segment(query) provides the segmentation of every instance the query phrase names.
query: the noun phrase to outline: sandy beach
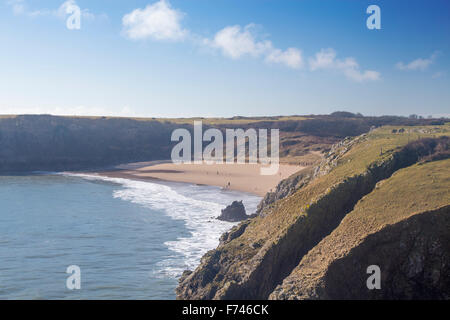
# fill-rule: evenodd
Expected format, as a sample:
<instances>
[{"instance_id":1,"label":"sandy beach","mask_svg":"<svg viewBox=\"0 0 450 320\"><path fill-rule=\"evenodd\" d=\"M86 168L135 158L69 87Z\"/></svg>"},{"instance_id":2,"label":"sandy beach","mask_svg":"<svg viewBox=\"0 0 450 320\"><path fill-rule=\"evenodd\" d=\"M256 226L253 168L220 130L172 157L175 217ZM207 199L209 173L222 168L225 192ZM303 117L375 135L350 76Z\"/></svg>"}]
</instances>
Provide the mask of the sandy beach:
<instances>
[{"instance_id":1,"label":"sandy beach","mask_svg":"<svg viewBox=\"0 0 450 320\"><path fill-rule=\"evenodd\" d=\"M152 179L216 186L226 189L242 191L258 195L263 196L269 191L274 189L279 182L284 179L304 168L300 166L281 164L277 175L260 175L261 164L187 164L157 163L154 164L144 163L142 165L136 164L131 164L127 166L121 166L118 170L101 172L98 174L113 177L118 177L143 180Z\"/></svg>"}]
</instances>

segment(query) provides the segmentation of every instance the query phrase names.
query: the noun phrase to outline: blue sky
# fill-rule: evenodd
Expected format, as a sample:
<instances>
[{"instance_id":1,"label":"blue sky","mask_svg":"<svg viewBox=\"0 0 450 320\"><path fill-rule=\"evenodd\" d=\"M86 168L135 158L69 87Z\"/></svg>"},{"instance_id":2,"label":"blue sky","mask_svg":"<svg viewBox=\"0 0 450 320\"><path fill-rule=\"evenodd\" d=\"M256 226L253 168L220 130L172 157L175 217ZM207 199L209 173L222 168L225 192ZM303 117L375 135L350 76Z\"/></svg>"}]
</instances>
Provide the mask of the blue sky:
<instances>
[{"instance_id":1,"label":"blue sky","mask_svg":"<svg viewBox=\"0 0 450 320\"><path fill-rule=\"evenodd\" d=\"M0 0L0 114L21 113L38 113L159 117L204 116L323 114L339 110L360 112L366 115L410 114L449 116L450 110L450 3L446 1L406 1L234 0L176 0L148 1L88 0L66 1ZM381 8L381 30L368 30L366 9L373 3ZM69 30L65 23L69 15L64 10L70 5L81 9L81 29Z\"/></svg>"}]
</instances>

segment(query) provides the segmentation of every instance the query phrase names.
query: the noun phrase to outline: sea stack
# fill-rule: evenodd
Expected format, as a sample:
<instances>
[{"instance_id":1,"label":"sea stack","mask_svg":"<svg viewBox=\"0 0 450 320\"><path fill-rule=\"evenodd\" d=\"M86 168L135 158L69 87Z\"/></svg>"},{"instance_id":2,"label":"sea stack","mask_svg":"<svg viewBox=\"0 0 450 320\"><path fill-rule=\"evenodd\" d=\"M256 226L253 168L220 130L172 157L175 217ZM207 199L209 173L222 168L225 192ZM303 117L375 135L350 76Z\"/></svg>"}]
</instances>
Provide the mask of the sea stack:
<instances>
[{"instance_id":1,"label":"sea stack","mask_svg":"<svg viewBox=\"0 0 450 320\"><path fill-rule=\"evenodd\" d=\"M221 214L217 219L224 221L235 222L241 221L246 219L250 216L247 216L244 205L243 205L242 201L233 201L231 205L229 205L224 209L221 210Z\"/></svg>"}]
</instances>

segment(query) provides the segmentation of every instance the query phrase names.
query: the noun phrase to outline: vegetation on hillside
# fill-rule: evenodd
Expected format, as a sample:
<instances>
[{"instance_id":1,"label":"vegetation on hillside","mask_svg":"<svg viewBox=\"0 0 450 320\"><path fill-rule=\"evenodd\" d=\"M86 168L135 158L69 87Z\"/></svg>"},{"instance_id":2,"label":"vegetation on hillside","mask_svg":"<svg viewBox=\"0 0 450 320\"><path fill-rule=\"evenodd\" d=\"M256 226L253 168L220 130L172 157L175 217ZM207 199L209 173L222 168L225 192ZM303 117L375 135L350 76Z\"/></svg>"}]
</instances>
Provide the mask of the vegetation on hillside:
<instances>
[{"instance_id":1,"label":"vegetation on hillside","mask_svg":"<svg viewBox=\"0 0 450 320\"><path fill-rule=\"evenodd\" d=\"M185 299L244 299L267 298L273 291L292 271L307 253L339 226L344 218L364 196L372 193L380 181L389 181L392 174L403 168L408 168L416 163L444 158L447 153L450 130L449 125L442 126L396 127L388 126L377 129L353 139L346 139L334 146L320 165L311 174L306 184L293 184L294 191L266 203L259 216L250 220L230 231L231 236L226 236L219 247L205 255L199 267L193 272L186 272L181 279L177 290L178 298ZM421 191L423 196L436 205L434 201L432 183L429 188ZM442 183L449 180L449 172L444 170L443 175L435 177ZM373 210L383 210L381 206L373 204ZM439 161L434 161L429 164L434 167ZM401 192L391 196L402 197ZM449 202L449 197L444 197L444 202ZM239 231L239 236L234 235Z\"/></svg>"},{"instance_id":2,"label":"vegetation on hillside","mask_svg":"<svg viewBox=\"0 0 450 320\"><path fill-rule=\"evenodd\" d=\"M59 117L47 115L0 116L0 172L13 171L41 171L84 170L132 162L170 159L171 150L175 142L171 142L171 133L178 128L185 128L192 131L193 120L197 118L187 119L126 118L106 117ZM347 118L328 116L294 116L290 117L263 117L247 118L243 117L208 119L203 119L205 128L213 126L221 130L228 128L251 128L280 129L280 154L282 162L310 165L315 163L321 159L321 153L328 151L332 144L346 136L354 136L369 131L371 127L394 122L398 124L420 124L438 122L443 120L413 119L394 117L365 117Z\"/></svg>"},{"instance_id":3,"label":"vegetation on hillside","mask_svg":"<svg viewBox=\"0 0 450 320\"><path fill-rule=\"evenodd\" d=\"M427 298L449 298L450 250L450 174L450 159L433 162L419 163L398 171L389 179L379 182L374 190L360 200L352 211L346 216L335 230L304 256L299 264L275 291L271 294L271 298L280 299L343 299L358 299L381 298L385 299L412 298L422 299ZM378 265L382 271L381 290L368 290L364 283L367 276L366 267L373 264ZM397 236L392 232L403 234L390 243L387 239ZM422 143L415 143L407 147L411 150ZM439 141L446 141L447 149L450 138ZM424 145L428 145L434 141L429 139ZM413 222L417 219L421 220L417 226ZM411 218L422 214L423 218ZM373 235L380 232L383 237ZM402 246L409 248L402 251ZM418 152L425 150L419 147Z\"/></svg>"}]
</instances>

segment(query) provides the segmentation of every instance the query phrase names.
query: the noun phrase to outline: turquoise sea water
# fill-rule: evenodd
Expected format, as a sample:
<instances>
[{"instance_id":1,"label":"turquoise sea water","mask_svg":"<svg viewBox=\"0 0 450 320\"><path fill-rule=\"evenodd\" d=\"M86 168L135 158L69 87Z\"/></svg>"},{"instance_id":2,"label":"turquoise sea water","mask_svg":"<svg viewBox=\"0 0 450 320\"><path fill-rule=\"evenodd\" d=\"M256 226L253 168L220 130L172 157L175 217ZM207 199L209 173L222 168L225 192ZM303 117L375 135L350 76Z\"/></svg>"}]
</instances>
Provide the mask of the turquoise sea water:
<instances>
[{"instance_id":1,"label":"turquoise sea water","mask_svg":"<svg viewBox=\"0 0 450 320\"><path fill-rule=\"evenodd\" d=\"M112 178L103 178L87 175L44 174L28 176L0 176L0 299L173 299L178 277L184 269L194 269L205 252L217 246L219 235L234 225L215 219L223 208L234 200L243 200L249 213L254 211L260 198L252 195L229 191L224 191L219 188L175 183L154 183ZM81 268L81 290L70 290L66 288L67 268L72 264Z\"/></svg>"}]
</instances>

